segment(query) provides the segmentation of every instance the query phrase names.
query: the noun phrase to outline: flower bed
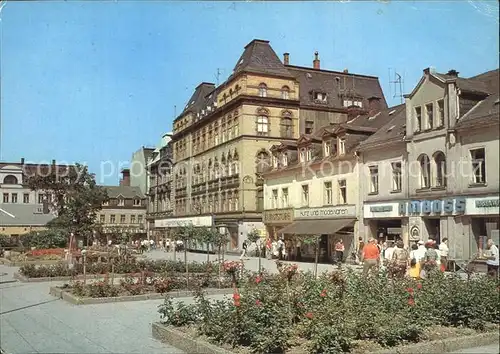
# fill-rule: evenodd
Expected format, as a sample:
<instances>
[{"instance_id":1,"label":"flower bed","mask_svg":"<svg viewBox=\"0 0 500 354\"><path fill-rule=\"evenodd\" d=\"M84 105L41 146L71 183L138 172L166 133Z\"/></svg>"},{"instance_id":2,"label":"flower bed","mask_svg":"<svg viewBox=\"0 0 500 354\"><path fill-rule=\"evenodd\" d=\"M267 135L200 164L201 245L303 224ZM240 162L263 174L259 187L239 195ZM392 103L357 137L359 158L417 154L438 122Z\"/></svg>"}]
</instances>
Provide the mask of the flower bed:
<instances>
[{"instance_id":1,"label":"flower bed","mask_svg":"<svg viewBox=\"0 0 500 354\"><path fill-rule=\"evenodd\" d=\"M50 255L63 256L65 252L65 249L61 248L56 248L58 249L38 249L30 250L25 253L27 257L36 257Z\"/></svg>"},{"instance_id":2,"label":"flower bed","mask_svg":"<svg viewBox=\"0 0 500 354\"><path fill-rule=\"evenodd\" d=\"M287 267L282 269L279 275L248 275L242 280L232 299L212 301L198 294L193 305L178 304L174 306L171 299L167 298L159 310L163 325L202 338L234 352L275 353L295 352L316 353L364 352L435 339L432 334L445 328L454 336L480 332L492 328L497 331L500 318L500 302L498 282L485 278L479 278L467 281L438 274L420 282L406 279L390 279L385 276L367 279L352 273L345 275L338 272L324 274L317 279L310 274L297 273L295 268Z\"/></svg>"},{"instance_id":3,"label":"flower bed","mask_svg":"<svg viewBox=\"0 0 500 354\"><path fill-rule=\"evenodd\" d=\"M185 264L180 261L170 261L160 260L156 261L140 260L137 261L133 258L128 261L120 261L113 263L113 270L110 263L86 263L86 273L90 275L95 274L105 274L113 271L118 274L122 274L139 273L144 271L154 273L181 273L185 272ZM21 267L19 273L27 278L71 277L83 274L83 264L75 264L71 270L67 264L45 265L38 266L30 264ZM214 273L218 268L217 264L209 263L205 263L189 262L188 267L190 273Z\"/></svg>"}]
</instances>

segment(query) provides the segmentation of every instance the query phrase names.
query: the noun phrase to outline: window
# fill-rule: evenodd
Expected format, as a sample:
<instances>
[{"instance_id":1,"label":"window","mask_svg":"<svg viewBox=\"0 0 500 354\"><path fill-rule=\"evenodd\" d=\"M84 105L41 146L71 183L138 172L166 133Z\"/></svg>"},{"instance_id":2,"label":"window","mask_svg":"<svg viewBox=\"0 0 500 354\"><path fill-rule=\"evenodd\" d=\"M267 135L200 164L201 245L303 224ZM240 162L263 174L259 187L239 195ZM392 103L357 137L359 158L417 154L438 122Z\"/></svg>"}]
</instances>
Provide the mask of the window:
<instances>
[{"instance_id":1,"label":"window","mask_svg":"<svg viewBox=\"0 0 500 354\"><path fill-rule=\"evenodd\" d=\"M327 141L323 142L323 144L324 156L327 157L325 156L330 156L331 152L331 141Z\"/></svg>"},{"instance_id":2,"label":"window","mask_svg":"<svg viewBox=\"0 0 500 354\"><path fill-rule=\"evenodd\" d=\"M301 186L302 192L302 206L309 206L309 185L306 184Z\"/></svg>"},{"instance_id":3,"label":"window","mask_svg":"<svg viewBox=\"0 0 500 354\"><path fill-rule=\"evenodd\" d=\"M267 97L267 88L266 84L262 83L259 86L259 96L262 97Z\"/></svg>"},{"instance_id":4,"label":"window","mask_svg":"<svg viewBox=\"0 0 500 354\"><path fill-rule=\"evenodd\" d=\"M137 222L140 224L144 223L143 222L143 215L138 215L137 218Z\"/></svg>"},{"instance_id":5,"label":"window","mask_svg":"<svg viewBox=\"0 0 500 354\"><path fill-rule=\"evenodd\" d=\"M25 193L23 196L23 203L29 203L29 198L30 200L29 196L29 193Z\"/></svg>"},{"instance_id":6,"label":"window","mask_svg":"<svg viewBox=\"0 0 500 354\"><path fill-rule=\"evenodd\" d=\"M443 100L439 100L438 103L438 108L437 127L441 127L444 126L444 102Z\"/></svg>"},{"instance_id":7,"label":"window","mask_svg":"<svg viewBox=\"0 0 500 354\"><path fill-rule=\"evenodd\" d=\"M3 193L3 203L9 203L9 193Z\"/></svg>"},{"instance_id":8,"label":"window","mask_svg":"<svg viewBox=\"0 0 500 354\"><path fill-rule=\"evenodd\" d=\"M418 159L420 167L420 184L421 188L429 188L430 186L430 163L429 158L427 155L423 154Z\"/></svg>"},{"instance_id":9,"label":"window","mask_svg":"<svg viewBox=\"0 0 500 354\"><path fill-rule=\"evenodd\" d=\"M257 155L257 165L256 167L257 173L264 173L270 166L270 157L268 152L266 151L260 151Z\"/></svg>"},{"instance_id":10,"label":"window","mask_svg":"<svg viewBox=\"0 0 500 354\"><path fill-rule=\"evenodd\" d=\"M126 216L125 215L121 215L120 218L120 223L123 224L124 224L126 220Z\"/></svg>"},{"instance_id":11,"label":"window","mask_svg":"<svg viewBox=\"0 0 500 354\"><path fill-rule=\"evenodd\" d=\"M290 90L288 86L283 86L282 90L281 91L281 98L284 99L289 99L289 92Z\"/></svg>"},{"instance_id":12,"label":"window","mask_svg":"<svg viewBox=\"0 0 500 354\"><path fill-rule=\"evenodd\" d=\"M392 164L391 162L392 172L392 190L395 191L401 191L402 189L402 177L401 162L393 162Z\"/></svg>"},{"instance_id":13,"label":"window","mask_svg":"<svg viewBox=\"0 0 500 354\"><path fill-rule=\"evenodd\" d=\"M346 180L344 179L338 181L339 189L340 204L347 204L347 189Z\"/></svg>"},{"instance_id":14,"label":"window","mask_svg":"<svg viewBox=\"0 0 500 354\"><path fill-rule=\"evenodd\" d=\"M312 121L306 121L305 124L305 134L312 134L314 129L313 130L314 126L314 122Z\"/></svg>"},{"instance_id":15,"label":"window","mask_svg":"<svg viewBox=\"0 0 500 354\"><path fill-rule=\"evenodd\" d=\"M272 192L272 207L274 208L278 208L278 191L277 189L273 189Z\"/></svg>"},{"instance_id":16,"label":"window","mask_svg":"<svg viewBox=\"0 0 500 354\"><path fill-rule=\"evenodd\" d=\"M268 117L264 115L259 115L257 118L257 135L268 135L269 130L268 127Z\"/></svg>"},{"instance_id":17,"label":"window","mask_svg":"<svg viewBox=\"0 0 500 354\"><path fill-rule=\"evenodd\" d=\"M443 152L438 152L434 154L435 175L435 179L434 184L437 187L445 187L446 185L446 160L445 156Z\"/></svg>"},{"instance_id":18,"label":"window","mask_svg":"<svg viewBox=\"0 0 500 354\"><path fill-rule=\"evenodd\" d=\"M434 120L433 111L433 104L431 103L432 104L428 104L424 107L426 108L427 121L427 125L428 129L433 129L434 123L433 118Z\"/></svg>"},{"instance_id":19,"label":"window","mask_svg":"<svg viewBox=\"0 0 500 354\"><path fill-rule=\"evenodd\" d=\"M333 182L324 182L324 204L327 205L332 205L333 203L332 183Z\"/></svg>"},{"instance_id":20,"label":"window","mask_svg":"<svg viewBox=\"0 0 500 354\"><path fill-rule=\"evenodd\" d=\"M136 222L136 216L134 215L130 215L130 222L131 224L135 224Z\"/></svg>"},{"instance_id":21,"label":"window","mask_svg":"<svg viewBox=\"0 0 500 354\"><path fill-rule=\"evenodd\" d=\"M472 182L475 184L486 184L486 176L485 153L485 148L480 148L478 149L470 150L470 154L472 163Z\"/></svg>"},{"instance_id":22,"label":"window","mask_svg":"<svg viewBox=\"0 0 500 354\"><path fill-rule=\"evenodd\" d=\"M306 159L307 161L311 161L312 159L312 150L311 148L307 148L306 151Z\"/></svg>"},{"instance_id":23,"label":"window","mask_svg":"<svg viewBox=\"0 0 500 354\"><path fill-rule=\"evenodd\" d=\"M286 152L284 152L281 157L282 159L282 165L283 167L287 167L288 165L288 156Z\"/></svg>"},{"instance_id":24,"label":"window","mask_svg":"<svg viewBox=\"0 0 500 354\"><path fill-rule=\"evenodd\" d=\"M281 118L281 137L286 138L293 138L293 121L291 117L287 116Z\"/></svg>"},{"instance_id":25,"label":"window","mask_svg":"<svg viewBox=\"0 0 500 354\"><path fill-rule=\"evenodd\" d=\"M370 168L369 166L370 174L370 193L373 194L378 194L379 189L378 170L378 166L371 166Z\"/></svg>"},{"instance_id":26,"label":"window","mask_svg":"<svg viewBox=\"0 0 500 354\"><path fill-rule=\"evenodd\" d=\"M3 183L4 184L8 184L13 185L18 184L18 178L13 175L8 175L4 178Z\"/></svg>"},{"instance_id":27,"label":"window","mask_svg":"<svg viewBox=\"0 0 500 354\"><path fill-rule=\"evenodd\" d=\"M43 193L40 193L38 196L38 202L39 204L43 204L44 200L45 197Z\"/></svg>"},{"instance_id":28,"label":"window","mask_svg":"<svg viewBox=\"0 0 500 354\"><path fill-rule=\"evenodd\" d=\"M415 132L420 132L422 128L421 111L421 107L415 107Z\"/></svg>"},{"instance_id":29,"label":"window","mask_svg":"<svg viewBox=\"0 0 500 354\"><path fill-rule=\"evenodd\" d=\"M105 215L101 214L100 217L99 223L100 222L102 224L106 223L105 222Z\"/></svg>"},{"instance_id":30,"label":"window","mask_svg":"<svg viewBox=\"0 0 500 354\"><path fill-rule=\"evenodd\" d=\"M318 103L326 103L327 101L327 94L322 92L315 92L314 95L314 101Z\"/></svg>"},{"instance_id":31,"label":"window","mask_svg":"<svg viewBox=\"0 0 500 354\"><path fill-rule=\"evenodd\" d=\"M125 205L124 200L123 198L119 198L118 201L118 206L123 206Z\"/></svg>"},{"instance_id":32,"label":"window","mask_svg":"<svg viewBox=\"0 0 500 354\"><path fill-rule=\"evenodd\" d=\"M306 160L306 150L305 148L301 148L299 154L299 158L300 162L305 162Z\"/></svg>"},{"instance_id":33,"label":"window","mask_svg":"<svg viewBox=\"0 0 500 354\"><path fill-rule=\"evenodd\" d=\"M13 203L17 203L18 201L18 197L17 193L12 193L11 196L11 202Z\"/></svg>"},{"instance_id":34,"label":"window","mask_svg":"<svg viewBox=\"0 0 500 354\"><path fill-rule=\"evenodd\" d=\"M344 155L346 153L345 144L345 139L340 139L338 140L339 146L339 153L340 155Z\"/></svg>"},{"instance_id":35,"label":"window","mask_svg":"<svg viewBox=\"0 0 500 354\"><path fill-rule=\"evenodd\" d=\"M282 207L284 208L288 207L289 198L288 193L288 188L282 188Z\"/></svg>"},{"instance_id":36,"label":"window","mask_svg":"<svg viewBox=\"0 0 500 354\"><path fill-rule=\"evenodd\" d=\"M110 224L114 224L116 223L115 216L116 215L110 215Z\"/></svg>"}]
</instances>

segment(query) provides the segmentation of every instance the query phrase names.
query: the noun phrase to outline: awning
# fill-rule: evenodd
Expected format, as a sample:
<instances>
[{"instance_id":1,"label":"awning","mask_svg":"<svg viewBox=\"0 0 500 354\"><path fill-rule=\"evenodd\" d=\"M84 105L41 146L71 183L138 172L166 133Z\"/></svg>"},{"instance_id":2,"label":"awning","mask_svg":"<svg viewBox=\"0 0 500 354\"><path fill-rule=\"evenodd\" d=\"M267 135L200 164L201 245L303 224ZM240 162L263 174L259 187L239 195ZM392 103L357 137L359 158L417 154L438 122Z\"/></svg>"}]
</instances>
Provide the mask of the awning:
<instances>
[{"instance_id":1,"label":"awning","mask_svg":"<svg viewBox=\"0 0 500 354\"><path fill-rule=\"evenodd\" d=\"M278 233L283 234L310 235L332 234L340 230L345 227L352 225L356 219L335 219L331 220L303 220L297 221L279 230Z\"/></svg>"}]
</instances>

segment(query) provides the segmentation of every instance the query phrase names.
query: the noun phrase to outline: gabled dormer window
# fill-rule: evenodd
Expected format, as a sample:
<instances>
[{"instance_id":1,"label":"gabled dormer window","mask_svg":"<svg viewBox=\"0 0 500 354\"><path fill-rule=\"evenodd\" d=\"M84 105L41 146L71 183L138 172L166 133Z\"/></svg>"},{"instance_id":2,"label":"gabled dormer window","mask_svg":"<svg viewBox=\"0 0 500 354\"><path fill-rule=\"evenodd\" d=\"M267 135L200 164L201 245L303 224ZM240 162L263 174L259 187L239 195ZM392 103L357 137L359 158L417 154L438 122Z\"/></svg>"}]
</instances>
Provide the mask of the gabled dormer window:
<instances>
[{"instance_id":1,"label":"gabled dormer window","mask_svg":"<svg viewBox=\"0 0 500 354\"><path fill-rule=\"evenodd\" d=\"M331 141L324 141L323 144L323 152L325 157L330 156L331 152Z\"/></svg>"},{"instance_id":2,"label":"gabled dormer window","mask_svg":"<svg viewBox=\"0 0 500 354\"><path fill-rule=\"evenodd\" d=\"M306 161L306 150L305 148L301 148L299 154L299 159L301 163L302 161L302 163Z\"/></svg>"},{"instance_id":3,"label":"gabled dormer window","mask_svg":"<svg viewBox=\"0 0 500 354\"><path fill-rule=\"evenodd\" d=\"M282 165L283 167L287 167L288 165L288 157L287 153L282 153L281 160L282 158Z\"/></svg>"},{"instance_id":4,"label":"gabled dormer window","mask_svg":"<svg viewBox=\"0 0 500 354\"><path fill-rule=\"evenodd\" d=\"M315 92L313 93L314 101L317 103L326 103L327 101L327 94L323 92Z\"/></svg>"},{"instance_id":5,"label":"gabled dormer window","mask_svg":"<svg viewBox=\"0 0 500 354\"><path fill-rule=\"evenodd\" d=\"M134 206L140 206L141 204L141 200L137 198L135 199L134 200Z\"/></svg>"},{"instance_id":6,"label":"gabled dormer window","mask_svg":"<svg viewBox=\"0 0 500 354\"><path fill-rule=\"evenodd\" d=\"M338 150L340 155L344 155L346 153L345 142L345 138L340 138L342 139L338 139L339 150L338 148Z\"/></svg>"},{"instance_id":7,"label":"gabled dormer window","mask_svg":"<svg viewBox=\"0 0 500 354\"><path fill-rule=\"evenodd\" d=\"M312 159L312 150L311 148L307 148L306 151L306 159L307 161L311 161Z\"/></svg>"},{"instance_id":8,"label":"gabled dormer window","mask_svg":"<svg viewBox=\"0 0 500 354\"><path fill-rule=\"evenodd\" d=\"M273 168L278 168L278 157L275 155L273 155L272 158Z\"/></svg>"},{"instance_id":9,"label":"gabled dormer window","mask_svg":"<svg viewBox=\"0 0 500 354\"><path fill-rule=\"evenodd\" d=\"M123 198L118 198L118 206L123 206L125 205L124 200Z\"/></svg>"}]
</instances>

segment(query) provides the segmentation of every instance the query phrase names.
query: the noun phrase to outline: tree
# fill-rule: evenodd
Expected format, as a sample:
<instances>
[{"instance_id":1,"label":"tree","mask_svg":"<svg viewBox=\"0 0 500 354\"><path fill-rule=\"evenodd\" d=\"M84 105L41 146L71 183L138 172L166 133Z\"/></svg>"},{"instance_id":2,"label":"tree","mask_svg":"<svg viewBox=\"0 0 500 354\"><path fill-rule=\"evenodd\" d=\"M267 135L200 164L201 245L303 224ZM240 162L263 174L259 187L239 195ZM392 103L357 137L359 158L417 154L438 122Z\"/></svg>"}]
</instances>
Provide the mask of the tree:
<instances>
[{"instance_id":1,"label":"tree","mask_svg":"<svg viewBox=\"0 0 500 354\"><path fill-rule=\"evenodd\" d=\"M220 235L218 231L212 227L205 227L200 229L199 229L197 234L196 237L198 242L206 244L207 248L207 262L211 261L209 257L210 253L210 246L214 247L216 242L218 237Z\"/></svg>"},{"instance_id":2,"label":"tree","mask_svg":"<svg viewBox=\"0 0 500 354\"><path fill-rule=\"evenodd\" d=\"M318 274L318 268L319 248L319 244L320 236L318 235L311 235L313 236L308 236L303 239L303 243L309 245L315 244L315 261L314 274L316 278Z\"/></svg>"},{"instance_id":3,"label":"tree","mask_svg":"<svg viewBox=\"0 0 500 354\"><path fill-rule=\"evenodd\" d=\"M68 237L67 233L63 230L59 229L48 229L50 230L37 231L33 231L25 235L23 235L22 240L23 246L28 247L35 247L39 249L62 248L66 247L68 243Z\"/></svg>"},{"instance_id":4,"label":"tree","mask_svg":"<svg viewBox=\"0 0 500 354\"><path fill-rule=\"evenodd\" d=\"M260 235L257 229L254 229L247 234L247 238L251 243L255 243L258 254L258 264L259 274L261 271L261 248L260 241L258 244L258 242L260 239Z\"/></svg>"},{"instance_id":5,"label":"tree","mask_svg":"<svg viewBox=\"0 0 500 354\"><path fill-rule=\"evenodd\" d=\"M176 230L176 239L182 241L184 246L184 258L186 277L186 281L189 285L189 269L187 257L187 242L195 242L199 239L198 237L199 231L191 224L181 227Z\"/></svg>"},{"instance_id":6,"label":"tree","mask_svg":"<svg viewBox=\"0 0 500 354\"><path fill-rule=\"evenodd\" d=\"M78 164L62 169L52 166L48 167L47 173L38 173L28 178L28 185L33 190L40 191L52 196L52 199L46 199L44 204L57 216L46 225L50 228L54 228L63 229L73 233L77 237L87 238L91 235L96 223L97 212L101 210L103 203L109 200L106 190L102 187L97 185L95 179L95 175L88 172L88 167Z\"/></svg>"}]
</instances>

